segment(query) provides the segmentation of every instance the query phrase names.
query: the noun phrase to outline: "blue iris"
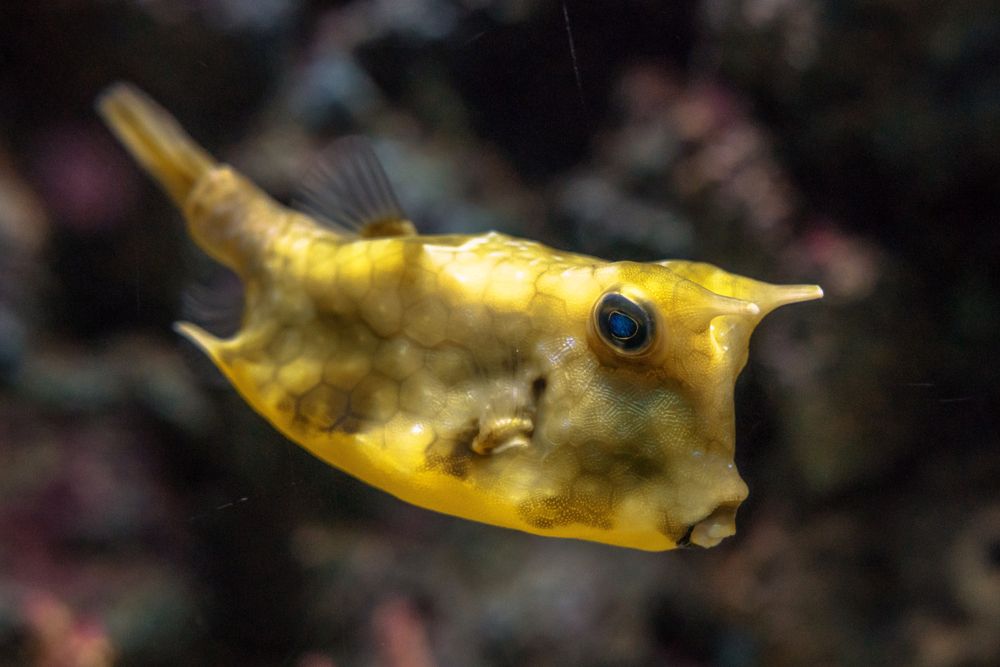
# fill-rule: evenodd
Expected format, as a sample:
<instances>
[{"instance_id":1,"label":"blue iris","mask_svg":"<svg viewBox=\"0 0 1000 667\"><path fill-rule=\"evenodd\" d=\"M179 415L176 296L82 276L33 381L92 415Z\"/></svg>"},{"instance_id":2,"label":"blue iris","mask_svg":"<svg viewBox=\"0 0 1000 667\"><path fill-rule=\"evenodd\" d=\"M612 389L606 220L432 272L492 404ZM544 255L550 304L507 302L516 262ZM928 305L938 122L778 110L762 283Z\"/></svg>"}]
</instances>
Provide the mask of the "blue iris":
<instances>
[{"instance_id":1,"label":"blue iris","mask_svg":"<svg viewBox=\"0 0 1000 667\"><path fill-rule=\"evenodd\" d=\"M635 336L638 331L639 325L634 319L618 311L612 311L608 317L608 323L611 334L616 338L626 340Z\"/></svg>"},{"instance_id":2,"label":"blue iris","mask_svg":"<svg viewBox=\"0 0 1000 667\"><path fill-rule=\"evenodd\" d=\"M646 351L652 343L655 332L655 320L643 303L634 301L619 292L610 292L604 294L598 303L594 314L596 326L602 340L619 353L630 356L636 356Z\"/></svg>"}]
</instances>

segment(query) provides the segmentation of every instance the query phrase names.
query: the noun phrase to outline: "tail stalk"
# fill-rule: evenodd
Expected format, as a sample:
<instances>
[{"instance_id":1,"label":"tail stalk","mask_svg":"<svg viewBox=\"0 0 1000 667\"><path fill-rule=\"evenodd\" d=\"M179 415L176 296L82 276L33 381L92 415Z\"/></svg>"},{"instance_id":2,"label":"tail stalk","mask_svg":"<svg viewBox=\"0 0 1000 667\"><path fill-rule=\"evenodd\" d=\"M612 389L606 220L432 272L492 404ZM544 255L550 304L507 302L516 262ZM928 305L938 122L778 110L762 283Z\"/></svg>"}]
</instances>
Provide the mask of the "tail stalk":
<instances>
[{"instance_id":1,"label":"tail stalk","mask_svg":"<svg viewBox=\"0 0 1000 667\"><path fill-rule=\"evenodd\" d=\"M216 166L215 160L192 139L169 113L153 100L135 87L125 83L117 83L108 88L98 99L97 108L103 119L133 155L160 184L179 206L184 205L190 192L201 177Z\"/></svg>"}]
</instances>

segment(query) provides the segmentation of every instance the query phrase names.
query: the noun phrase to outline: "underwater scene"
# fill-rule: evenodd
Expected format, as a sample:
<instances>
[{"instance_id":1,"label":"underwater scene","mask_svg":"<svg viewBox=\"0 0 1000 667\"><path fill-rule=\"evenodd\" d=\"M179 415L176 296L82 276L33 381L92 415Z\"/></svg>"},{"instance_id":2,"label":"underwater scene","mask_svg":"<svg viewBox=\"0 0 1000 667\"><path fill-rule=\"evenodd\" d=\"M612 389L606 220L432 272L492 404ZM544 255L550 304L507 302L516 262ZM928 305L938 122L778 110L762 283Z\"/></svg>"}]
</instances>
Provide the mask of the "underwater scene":
<instances>
[{"instance_id":1,"label":"underwater scene","mask_svg":"<svg viewBox=\"0 0 1000 667\"><path fill-rule=\"evenodd\" d=\"M223 665L317 667L905 665L967 667L1000 665L1000 242L1000 16L986 0L934 4L868 0L60 0L0 7L0 667Z\"/></svg>"}]
</instances>

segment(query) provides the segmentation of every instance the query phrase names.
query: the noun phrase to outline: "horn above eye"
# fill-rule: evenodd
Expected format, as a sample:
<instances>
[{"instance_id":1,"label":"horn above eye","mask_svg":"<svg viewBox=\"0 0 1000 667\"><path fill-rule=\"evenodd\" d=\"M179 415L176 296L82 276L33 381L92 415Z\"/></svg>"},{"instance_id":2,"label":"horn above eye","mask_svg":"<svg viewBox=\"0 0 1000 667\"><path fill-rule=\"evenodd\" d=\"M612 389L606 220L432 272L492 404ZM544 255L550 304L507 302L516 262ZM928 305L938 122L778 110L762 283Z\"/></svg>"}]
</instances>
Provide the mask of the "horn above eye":
<instances>
[{"instance_id":1,"label":"horn above eye","mask_svg":"<svg viewBox=\"0 0 1000 667\"><path fill-rule=\"evenodd\" d=\"M611 292L602 296L595 307L594 314L596 328L603 342L618 352L627 355L637 355L647 350L653 341L655 330L654 319L645 307L618 292Z\"/></svg>"}]
</instances>

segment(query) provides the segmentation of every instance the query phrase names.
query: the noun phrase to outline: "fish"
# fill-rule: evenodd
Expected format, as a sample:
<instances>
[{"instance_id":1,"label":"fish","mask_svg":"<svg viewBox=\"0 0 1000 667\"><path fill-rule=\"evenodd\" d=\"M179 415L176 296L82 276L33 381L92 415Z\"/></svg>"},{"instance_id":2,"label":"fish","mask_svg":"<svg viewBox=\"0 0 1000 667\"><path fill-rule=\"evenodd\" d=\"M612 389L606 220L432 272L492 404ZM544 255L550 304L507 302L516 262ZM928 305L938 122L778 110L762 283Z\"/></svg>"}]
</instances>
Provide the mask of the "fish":
<instances>
[{"instance_id":1,"label":"fish","mask_svg":"<svg viewBox=\"0 0 1000 667\"><path fill-rule=\"evenodd\" d=\"M710 264L677 259L654 262L607 261L499 233L421 235L403 211L369 141L355 136L335 141L327 159L303 183L303 210L280 203L199 146L165 109L130 83L116 83L98 97L97 110L112 131L183 213L189 235L203 251L236 274L244 286L241 321L235 334L221 338L188 321L174 328L203 351L250 406L285 436L330 465L414 505L470 520L545 536L580 539L654 552L688 546L712 547L735 533L735 516L749 489L735 467L734 383L747 361L750 335L763 317L779 306L823 297L818 285L775 285L734 274Z\"/></svg>"}]
</instances>

